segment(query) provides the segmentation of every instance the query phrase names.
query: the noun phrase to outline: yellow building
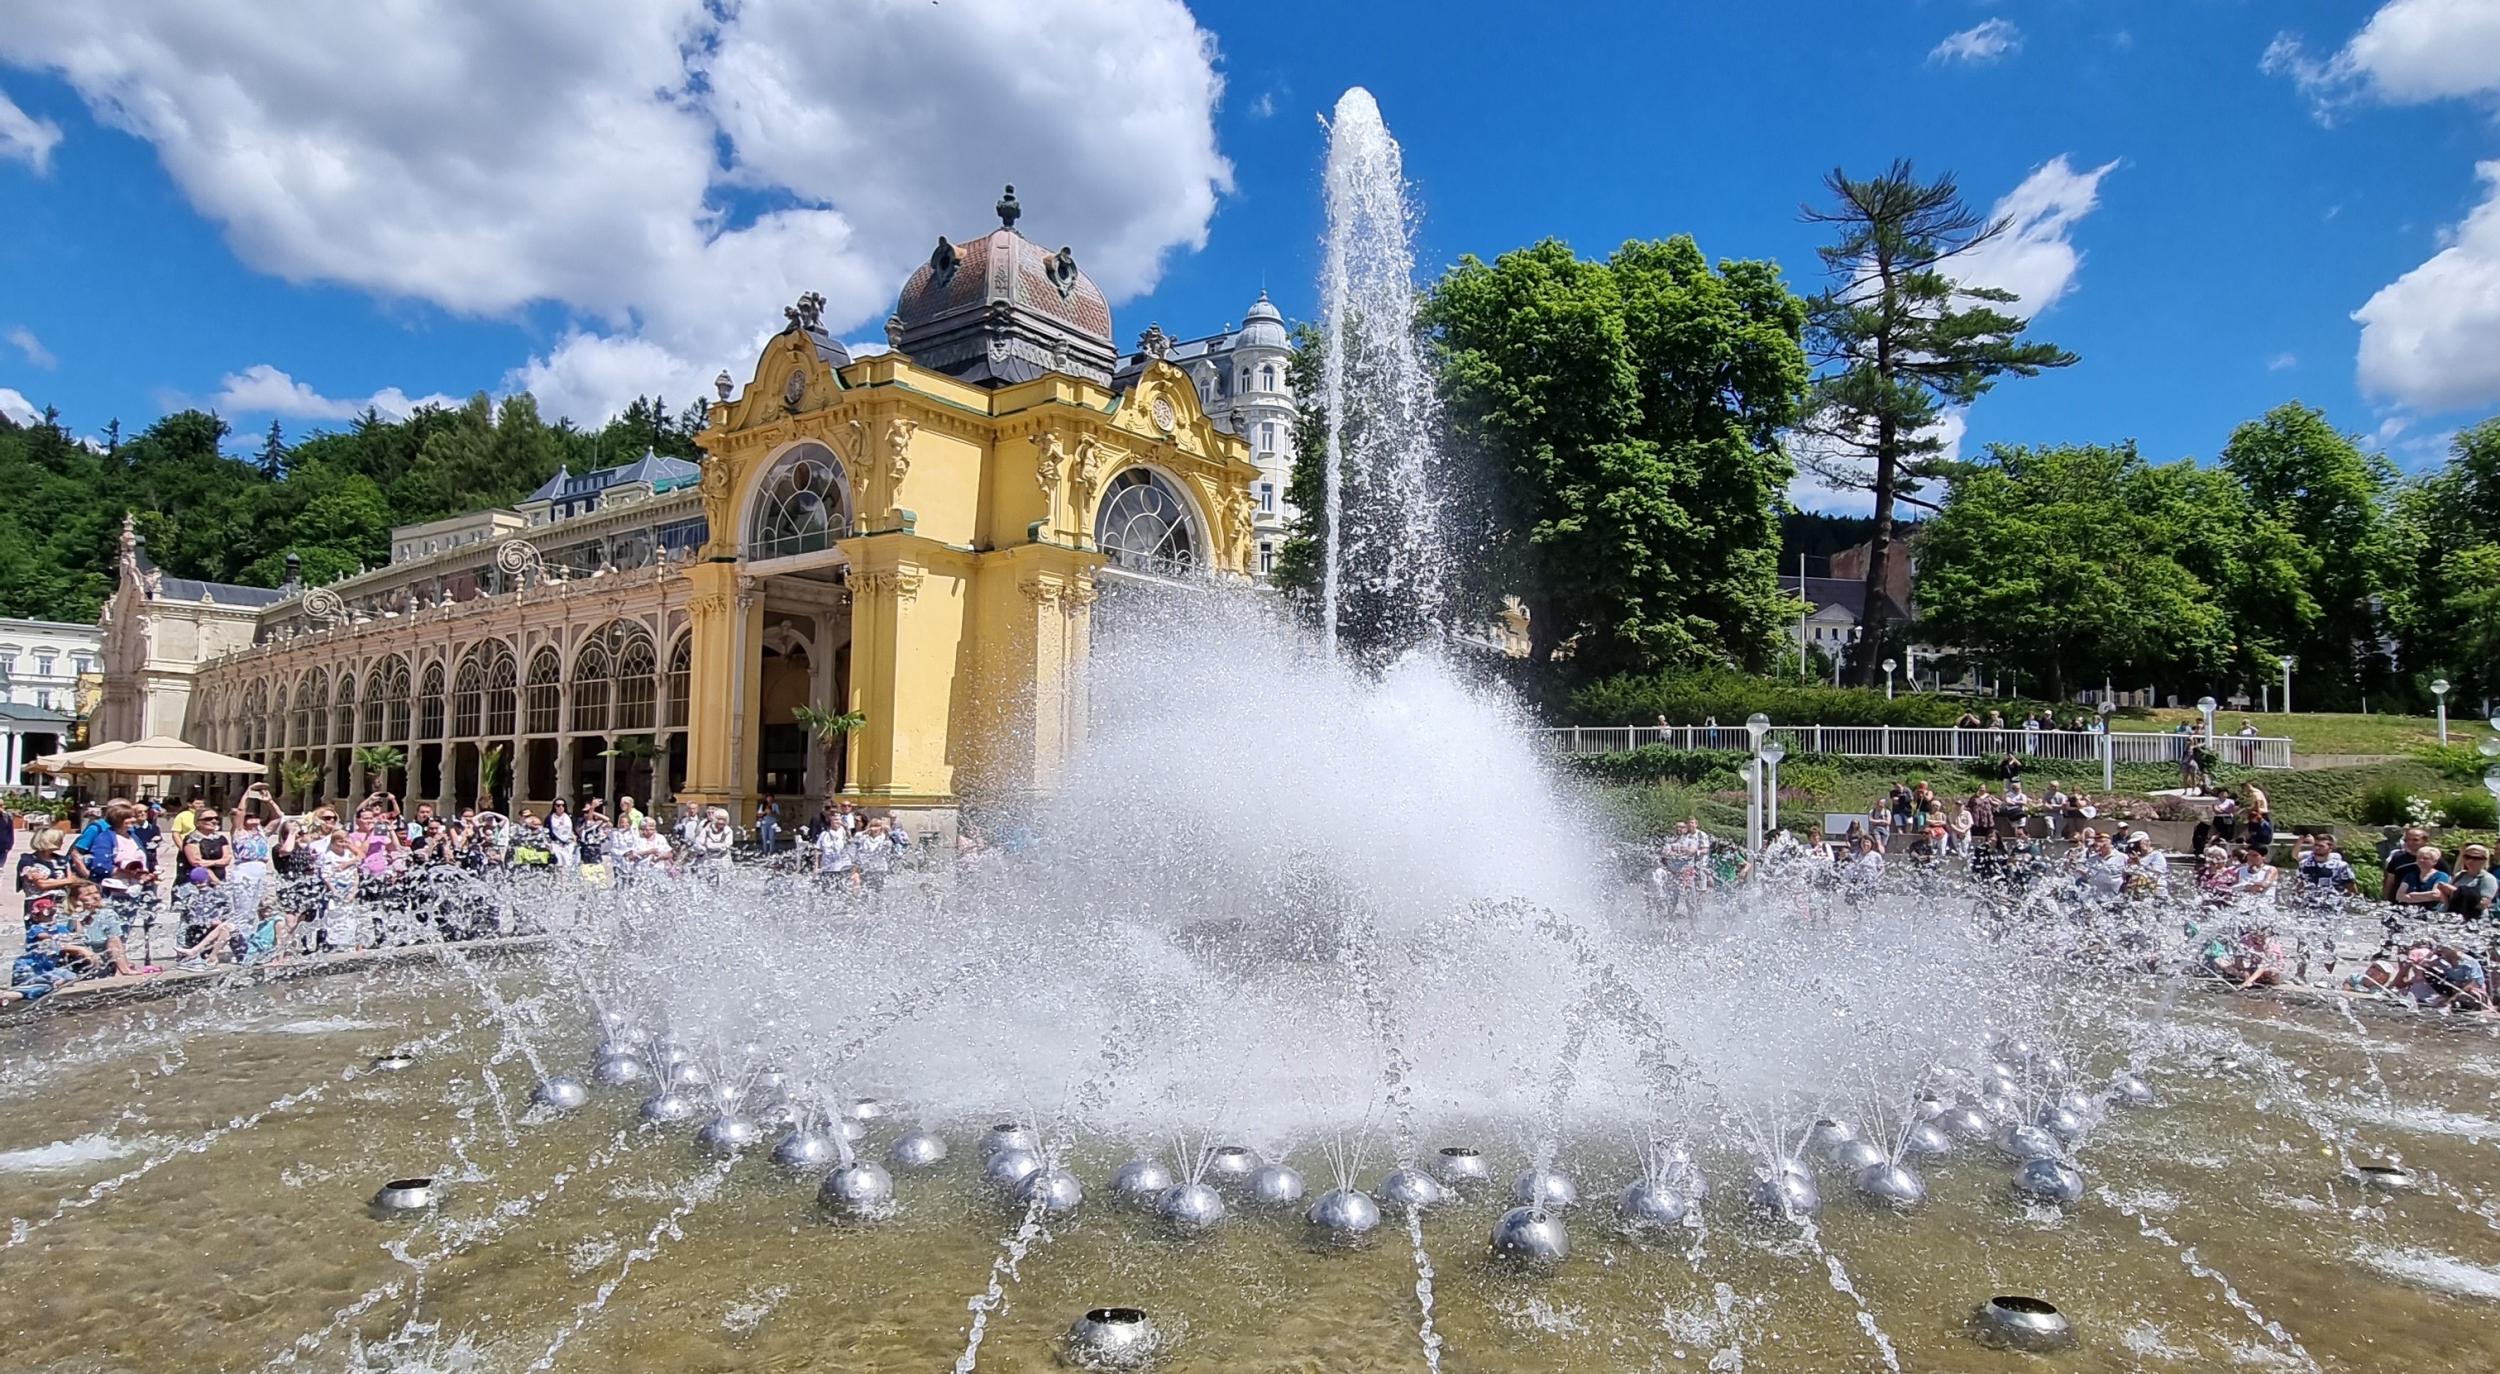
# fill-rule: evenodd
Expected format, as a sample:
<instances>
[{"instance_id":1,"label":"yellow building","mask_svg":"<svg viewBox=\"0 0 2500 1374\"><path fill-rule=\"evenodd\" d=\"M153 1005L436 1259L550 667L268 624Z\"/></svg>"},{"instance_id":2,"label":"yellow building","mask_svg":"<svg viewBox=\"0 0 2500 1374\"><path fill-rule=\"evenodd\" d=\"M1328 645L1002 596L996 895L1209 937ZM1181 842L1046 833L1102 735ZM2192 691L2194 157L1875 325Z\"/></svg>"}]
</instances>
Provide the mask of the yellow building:
<instances>
[{"instance_id":1,"label":"yellow building","mask_svg":"<svg viewBox=\"0 0 2500 1374\"><path fill-rule=\"evenodd\" d=\"M1254 463L1232 424L1211 420L1159 327L1148 329L1118 391L1110 311L1068 249L1047 250L1018 234L1012 187L995 230L959 245L943 239L902 289L883 353L857 360L822 328L813 294L794 305L740 389L724 371L704 433L698 499L648 461L574 482L604 488L513 524L402 529L393 564L323 588L241 589L161 577L129 531L104 633L107 676L146 688L106 698L107 739L171 732L231 754L320 765L316 795L349 802L373 785L451 806L487 801L513 809L614 791L727 805L743 820L763 794L806 805L831 792L910 817L914 831L951 831L959 806L1046 790L1086 730L1086 653L1099 603L1208 579L1246 581L1255 546ZM799 727L800 706L865 717L830 755ZM376 776L363 763L365 746L400 748L406 765Z\"/></svg>"}]
</instances>

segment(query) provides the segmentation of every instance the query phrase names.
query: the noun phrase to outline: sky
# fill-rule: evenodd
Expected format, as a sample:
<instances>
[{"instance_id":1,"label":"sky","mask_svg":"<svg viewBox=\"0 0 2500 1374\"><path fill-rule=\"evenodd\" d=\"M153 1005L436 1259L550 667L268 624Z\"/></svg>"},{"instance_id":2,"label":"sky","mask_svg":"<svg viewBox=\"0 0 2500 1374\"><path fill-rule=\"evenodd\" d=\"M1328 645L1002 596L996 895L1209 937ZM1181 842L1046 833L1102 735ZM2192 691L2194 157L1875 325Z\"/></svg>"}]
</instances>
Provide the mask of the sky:
<instances>
[{"instance_id":1,"label":"sky","mask_svg":"<svg viewBox=\"0 0 2500 1374\"><path fill-rule=\"evenodd\" d=\"M692 398L723 368L742 379L800 291L823 292L828 323L854 341L878 341L897 288L937 238L985 232L1001 184L1016 183L1029 237L1068 246L1110 297L1124 347L1152 321L1183 337L1235 322L1262 288L1294 319L1316 314L1325 115L1350 85L1376 94L1420 203L1419 271L1556 237L1593 256L1629 239L1691 233L1712 257L1775 259L1800 291L1820 286L1819 231L1798 216L1834 167L1864 176L1904 157L2014 222L1966 273L2014 292L2077 367L2004 385L1946 424L1958 445L2136 440L2154 459L2210 458L2237 425L2288 399L2309 402L2415 471L2437 461L2457 427L2500 411L2500 0L1751 0L1747 3L1434 4L1089 0L408 0L384 6L305 0L119 0L20 10L0 40L0 410L23 417L48 404L80 435L191 404L216 407L248 449L273 418L297 436L361 412L527 388L549 412L595 425L640 392ZM1864 501L1799 481L1800 504L1848 511Z\"/></svg>"}]
</instances>

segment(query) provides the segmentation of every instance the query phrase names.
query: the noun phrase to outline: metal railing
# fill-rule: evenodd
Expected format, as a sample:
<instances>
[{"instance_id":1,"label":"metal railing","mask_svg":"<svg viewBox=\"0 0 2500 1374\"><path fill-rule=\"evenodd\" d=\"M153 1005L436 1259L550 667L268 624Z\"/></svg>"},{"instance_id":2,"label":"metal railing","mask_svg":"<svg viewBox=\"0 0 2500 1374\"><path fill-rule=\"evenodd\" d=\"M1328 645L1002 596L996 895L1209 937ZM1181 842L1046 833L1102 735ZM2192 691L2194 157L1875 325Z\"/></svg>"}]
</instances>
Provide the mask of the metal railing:
<instances>
[{"instance_id":1,"label":"metal railing","mask_svg":"<svg viewBox=\"0 0 2500 1374\"><path fill-rule=\"evenodd\" d=\"M2104 735L2094 731L1809 725L1772 727L1770 732L1789 752L1898 759L1987 759L2011 754L2025 759L2082 764L2101 764ZM2170 732L2110 732L2106 737L2113 763L2178 765L2193 746L2206 745L2220 764L2282 771L2293 767L2292 741L2286 737L2184 734ZM1681 726L1556 727L1540 732L1557 752L1584 754L1623 752L1649 746L1742 752L1752 747L1744 726Z\"/></svg>"}]
</instances>

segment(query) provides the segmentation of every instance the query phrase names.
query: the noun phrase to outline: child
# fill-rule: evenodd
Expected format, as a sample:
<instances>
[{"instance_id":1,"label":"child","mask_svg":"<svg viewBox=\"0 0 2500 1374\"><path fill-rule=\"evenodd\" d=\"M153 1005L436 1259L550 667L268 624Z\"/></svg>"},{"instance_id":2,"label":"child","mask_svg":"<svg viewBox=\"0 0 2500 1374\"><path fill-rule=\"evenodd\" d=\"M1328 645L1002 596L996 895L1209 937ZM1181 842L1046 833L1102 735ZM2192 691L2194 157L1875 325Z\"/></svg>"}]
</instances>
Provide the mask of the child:
<instances>
[{"instance_id":1,"label":"child","mask_svg":"<svg viewBox=\"0 0 2500 1374\"><path fill-rule=\"evenodd\" d=\"M25 930L25 950L12 964L11 987L30 1001L104 968L104 958L78 941L78 928L71 916L58 914L50 918L27 923ZM93 883L82 882L72 892L96 893ZM79 899L73 894L73 906Z\"/></svg>"}]
</instances>

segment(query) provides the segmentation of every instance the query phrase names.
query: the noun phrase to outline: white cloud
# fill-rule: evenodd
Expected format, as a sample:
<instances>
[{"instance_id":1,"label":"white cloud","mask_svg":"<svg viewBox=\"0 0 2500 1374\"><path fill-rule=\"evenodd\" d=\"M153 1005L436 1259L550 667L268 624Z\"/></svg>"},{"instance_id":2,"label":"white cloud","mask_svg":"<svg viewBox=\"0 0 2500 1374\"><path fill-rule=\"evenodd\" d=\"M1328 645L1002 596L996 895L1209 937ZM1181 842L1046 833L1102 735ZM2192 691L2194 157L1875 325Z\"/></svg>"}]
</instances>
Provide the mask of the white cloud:
<instances>
[{"instance_id":1,"label":"white cloud","mask_svg":"<svg viewBox=\"0 0 2500 1374\"><path fill-rule=\"evenodd\" d=\"M31 365L46 371L55 370L58 361L43 345L30 328L20 325L11 327L4 336L6 342L17 349Z\"/></svg>"},{"instance_id":2,"label":"white cloud","mask_svg":"<svg viewBox=\"0 0 2500 1374\"><path fill-rule=\"evenodd\" d=\"M1255 119L1265 119L1273 116L1276 111L1276 101L1273 92L1263 92L1248 106L1248 113Z\"/></svg>"},{"instance_id":3,"label":"white cloud","mask_svg":"<svg viewBox=\"0 0 2500 1374\"><path fill-rule=\"evenodd\" d=\"M1957 62L1975 65L1992 63L2022 48L2022 34L2015 24L2003 17L1995 17L1945 38L1929 53L1929 60L1935 62Z\"/></svg>"},{"instance_id":4,"label":"white cloud","mask_svg":"<svg viewBox=\"0 0 2500 1374\"><path fill-rule=\"evenodd\" d=\"M2070 239L2077 222L2097 207L2097 192L2102 179L2119 165L2114 161L2079 172L2062 154L2038 168L1991 208L1991 217L2011 220L2008 230L1956 260L1950 269L1963 285L1992 287L2012 292L2018 299L2005 308L2027 318L2047 309L2073 287L2083 256Z\"/></svg>"},{"instance_id":5,"label":"white cloud","mask_svg":"<svg viewBox=\"0 0 2500 1374\"><path fill-rule=\"evenodd\" d=\"M1178 0L859 0L835 6L808 0L620 0L594 7L563 0L306 6L283 24L243 24L190 0L132 0L119 6L38 6L0 30L0 58L62 74L102 120L151 142L175 183L250 265L292 281L327 281L488 317L552 302L572 317L559 343L512 374L550 386L547 410L595 423L639 391L689 397L723 367L742 377L789 299L816 289L834 330L882 321L904 277L937 236L979 232L1002 183L1018 182L1027 233L1075 248L1080 262L1115 301L1152 289L1170 250L1199 248L1232 169L1216 149L1211 115L1221 91L1210 40ZM339 52L391 53L386 64L338 62Z\"/></svg>"},{"instance_id":6,"label":"white cloud","mask_svg":"<svg viewBox=\"0 0 2500 1374\"><path fill-rule=\"evenodd\" d=\"M51 152L63 138L59 127L51 122L30 116L4 94L0 92L0 160L13 159L26 162L38 174L46 173Z\"/></svg>"},{"instance_id":7,"label":"white cloud","mask_svg":"<svg viewBox=\"0 0 2500 1374\"><path fill-rule=\"evenodd\" d=\"M2344 47L2324 59L2311 56L2302 37L2289 33L2278 34L2261 57L2261 71L2290 78L2309 99L2320 122L2331 122L2338 109L2366 96L2400 105L2500 93L2500 8L2485 0L2388 0Z\"/></svg>"},{"instance_id":8,"label":"white cloud","mask_svg":"<svg viewBox=\"0 0 2500 1374\"><path fill-rule=\"evenodd\" d=\"M2359 381L2366 391L2427 412L2449 411L2500 400L2500 159L2479 164L2477 170L2485 185L2485 197L2452 232L2440 252L2377 292L2352 317L2362 325L2358 356Z\"/></svg>"},{"instance_id":9,"label":"white cloud","mask_svg":"<svg viewBox=\"0 0 2500 1374\"><path fill-rule=\"evenodd\" d=\"M2297 367L2299 361L2296 354L2289 352L2281 352L2271 357L2266 364L2268 371L2285 371Z\"/></svg>"},{"instance_id":10,"label":"white cloud","mask_svg":"<svg viewBox=\"0 0 2500 1374\"><path fill-rule=\"evenodd\" d=\"M33 424L42 417L40 409L32 405L23 394L11 388L0 387L0 415L22 426Z\"/></svg>"},{"instance_id":11,"label":"white cloud","mask_svg":"<svg viewBox=\"0 0 2500 1374\"><path fill-rule=\"evenodd\" d=\"M387 387L365 398L331 398L269 364L257 364L221 379L221 389L209 404L222 415L264 415L301 419L350 420L371 408L391 419L403 418L421 405L454 406L461 402L440 394L411 399L397 387Z\"/></svg>"}]
</instances>

